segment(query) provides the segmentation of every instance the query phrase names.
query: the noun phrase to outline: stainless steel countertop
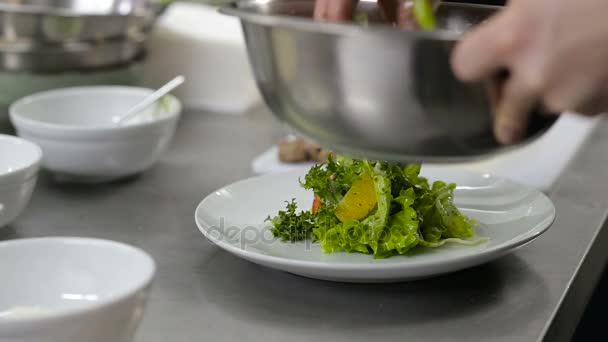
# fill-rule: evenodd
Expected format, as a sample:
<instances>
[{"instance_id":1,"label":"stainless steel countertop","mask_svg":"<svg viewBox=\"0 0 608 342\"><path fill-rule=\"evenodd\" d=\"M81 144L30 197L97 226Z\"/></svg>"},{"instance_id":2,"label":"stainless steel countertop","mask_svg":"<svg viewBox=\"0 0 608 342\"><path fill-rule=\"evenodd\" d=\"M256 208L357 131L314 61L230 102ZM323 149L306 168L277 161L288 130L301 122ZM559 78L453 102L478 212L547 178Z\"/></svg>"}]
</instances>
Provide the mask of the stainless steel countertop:
<instances>
[{"instance_id":1,"label":"stainless steel countertop","mask_svg":"<svg viewBox=\"0 0 608 342\"><path fill-rule=\"evenodd\" d=\"M380 285L339 284L306 279L257 266L222 251L207 241L196 228L193 217L195 207L207 194L224 185L251 175L250 160L269 146L279 134L267 113L261 112L246 116L216 115L190 112L184 116L172 147L157 166L135 179L102 186L57 185L47 177L42 177L29 207L22 217L10 227L0 230L0 239L56 235L99 237L123 241L140 247L151 253L158 263L158 273L144 320L135 342L224 341L392 341L567 341L608 258L608 229L602 229L608 210L608 122L604 121L574 162L560 178L550 194L557 207L558 218L548 233L515 253L490 264L439 278L409 283Z\"/></svg>"}]
</instances>

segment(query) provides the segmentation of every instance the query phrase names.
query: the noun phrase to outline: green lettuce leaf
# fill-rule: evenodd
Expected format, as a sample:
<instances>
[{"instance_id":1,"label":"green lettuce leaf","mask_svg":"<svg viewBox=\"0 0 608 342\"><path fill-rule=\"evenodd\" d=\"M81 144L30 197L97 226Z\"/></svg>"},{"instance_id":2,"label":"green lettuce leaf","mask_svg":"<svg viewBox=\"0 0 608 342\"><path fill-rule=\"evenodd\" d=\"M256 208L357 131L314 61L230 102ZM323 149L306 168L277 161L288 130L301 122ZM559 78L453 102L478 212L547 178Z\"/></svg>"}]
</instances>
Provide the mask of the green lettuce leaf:
<instances>
[{"instance_id":1,"label":"green lettuce leaf","mask_svg":"<svg viewBox=\"0 0 608 342\"><path fill-rule=\"evenodd\" d=\"M342 247L345 251L349 252L353 252L370 253L370 242L368 233L368 227L364 224L356 220L351 220L341 224L341 241Z\"/></svg>"},{"instance_id":2,"label":"green lettuce leaf","mask_svg":"<svg viewBox=\"0 0 608 342\"><path fill-rule=\"evenodd\" d=\"M413 0L413 11L414 17L417 23L422 29L427 30L433 30L437 27L435 15L433 6L430 0Z\"/></svg>"},{"instance_id":3,"label":"green lettuce leaf","mask_svg":"<svg viewBox=\"0 0 608 342\"><path fill-rule=\"evenodd\" d=\"M375 185L377 200L377 208L372 214L362 221L362 223L367 229L367 239L374 254L378 254L378 248L380 241L383 237L388 223L391 205L392 196L391 195L391 186L390 181L379 168L374 168L373 170L368 166L369 172L373 173L373 178Z\"/></svg>"},{"instance_id":4,"label":"green lettuce leaf","mask_svg":"<svg viewBox=\"0 0 608 342\"><path fill-rule=\"evenodd\" d=\"M425 204L425 215L423 220L425 229L433 227L440 227L443 231L442 238L468 238L474 235L473 227L475 222L464 216L453 203L453 194L456 184L448 184L438 181L433 184L428 200L433 202Z\"/></svg>"},{"instance_id":5,"label":"green lettuce leaf","mask_svg":"<svg viewBox=\"0 0 608 342\"><path fill-rule=\"evenodd\" d=\"M402 209L391 216L389 220L389 224L384 237L380 240L377 251L374 256L377 258L382 258L391 256L395 254L403 254L415 247L418 243L419 239L417 234L419 225L416 212L412 207L415 201L416 196L413 188L401 191L399 196L392 200Z\"/></svg>"}]
</instances>

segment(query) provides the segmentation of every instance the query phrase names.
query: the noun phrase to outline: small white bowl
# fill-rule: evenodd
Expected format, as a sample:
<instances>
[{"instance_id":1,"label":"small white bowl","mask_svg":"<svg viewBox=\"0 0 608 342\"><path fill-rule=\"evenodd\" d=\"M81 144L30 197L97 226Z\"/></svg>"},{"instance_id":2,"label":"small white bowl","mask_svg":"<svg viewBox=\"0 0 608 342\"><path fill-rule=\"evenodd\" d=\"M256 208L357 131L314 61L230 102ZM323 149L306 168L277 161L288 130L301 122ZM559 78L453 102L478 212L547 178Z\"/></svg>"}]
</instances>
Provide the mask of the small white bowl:
<instances>
[{"instance_id":1,"label":"small white bowl","mask_svg":"<svg viewBox=\"0 0 608 342\"><path fill-rule=\"evenodd\" d=\"M14 103L10 108L10 118L17 131L18 135L39 144L44 153L43 167L61 177L83 182L99 182L115 180L140 173L152 166L166 149L172 140L182 108L179 100L173 96L168 95L165 107L153 106L127 125L117 126L112 121L115 116L123 113L153 91L152 89L117 86L94 86L69 88L43 92L26 97Z\"/></svg>"},{"instance_id":2,"label":"small white bowl","mask_svg":"<svg viewBox=\"0 0 608 342\"><path fill-rule=\"evenodd\" d=\"M28 204L37 181L37 177L41 162L42 156L42 152L40 148L32 143L16 137L0 134L0 228L9 224L15 220L22 212Z\"/></svg>"},{"instance_id":3,"label":"small white bowl","mask_svg":"<svg viewBox=\"0 0 608 342\"><path fill-rule=\"evenodd\" d=\"M149 255L138 249L121 243L94 239L60 237L14 240L0 242L0 270L2 291L0 291L0 341L57 342L126 342L131 340L142 318L151 282L155 274L155 263Z\"/></svg>"}]
</instances>

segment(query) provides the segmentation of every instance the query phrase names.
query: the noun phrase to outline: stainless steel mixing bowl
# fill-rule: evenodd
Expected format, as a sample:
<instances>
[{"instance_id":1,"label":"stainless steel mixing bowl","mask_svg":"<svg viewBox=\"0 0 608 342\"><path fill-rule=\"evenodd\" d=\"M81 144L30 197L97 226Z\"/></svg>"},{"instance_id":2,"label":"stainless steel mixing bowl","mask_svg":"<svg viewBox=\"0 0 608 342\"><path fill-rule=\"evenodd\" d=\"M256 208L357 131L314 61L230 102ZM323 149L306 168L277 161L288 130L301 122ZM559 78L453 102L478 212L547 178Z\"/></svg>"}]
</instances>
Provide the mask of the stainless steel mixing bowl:
<instances>
[{"instance_id":1,"label":"stainless steel mixing bowl","mask_svg":"<svg viewBox=\"0 0 608 342\"><path fill-rule=\"evenodd\" d=\"M437 12L440 29L434 32L408 31L395 29L386 25L372 25L363 27L352 24L321 23L311 20L315 0L244 0L230 3L221 12L241 18L250 59L257 82L266 103L277 116L301 133L336 151L374 159L386 159L409 161L458 162L485 157L512 148L500 146L493 137L493 117L487 89L481 85L465 84L455 79L448 60L453 47L464 32L494 14L498 8L474 5L442 4ZM534 113L524 143L531 141L555 122L554 118ZM361 2L359 10L367 13L372 22L379 16L376 2Z\"/></svg>"},{"instance_id":2,"label":"stainless steel mixing bowl","mask_svg":"<svg viewBox=\"0 0 608 342\"><path fill-rule=\"evenodd\" d=\"M98 42L80 42L66 43L59 45L50 45L43 47L33 47L27 44L0 44L0 71L39 73L52 73L114 67L128 63L144 53L144 40L132 38L119 38L117 39L110 39Z\"/></svg>"},{"instance_id":3,"label":"stainless steel mixing bowl","mask_svg":"<svg viewBox=\"0 0 608 342\"><path fill-rule=\"evenodd\" d=\"M160 0L16 0L0 0L0 40L5 44L13 42L35 44L60 43L78 41L95 41L128 36L135 34L140 35L148 32L157 16L164 11L167 3Z\"/></svg>"}]
</instances>

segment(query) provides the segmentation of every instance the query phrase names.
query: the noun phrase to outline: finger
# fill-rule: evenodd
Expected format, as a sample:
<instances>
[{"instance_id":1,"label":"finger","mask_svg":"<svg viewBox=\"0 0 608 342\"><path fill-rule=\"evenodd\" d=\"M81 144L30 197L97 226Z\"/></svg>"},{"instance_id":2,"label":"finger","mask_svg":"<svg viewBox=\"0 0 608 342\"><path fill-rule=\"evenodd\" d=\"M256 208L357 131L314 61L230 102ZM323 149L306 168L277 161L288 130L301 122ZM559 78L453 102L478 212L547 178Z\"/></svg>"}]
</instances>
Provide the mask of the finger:
<instances>
[{"instance_id":1,"label":"finger","mask_svg":"<svg viewBox=\"0 0 608 342\"><path fill-rule=\"evenodd\" d=\"M598 94L589 98L585 101L571 109L577 113L588 116L595 116L601 114L608 113L608 93L604 93Z\"/></svg>"},{"instance_id":2,"label":"finger","mask_svg":"<svg viewBox=\"0 0 608 342\"><path fill-rule=\"evenodd\" d=\"M497 140L502 144L513 144L518 142L525 136L531 111L538 101L538 94L526 86L516 78L510 78L504 83L498 96L496 109L494 129Z\"/></svg>"},{"instance_id":3,"label":"finger","mask_svg":"<svg viewBox=\"0 0 608 342\"><path fill-rule=\"evenodd\" d=\"M419 27L414 15L413 6L413 1L409 0L403 1L396 6L398 6L396 10L397 16L396 20L397 24L400 28L414 29Z\"/></svg>"},{"instance_id":4,"label":"finger","mask_svg":"<svg viewBox=\"0 0 608 342\"><path fill-rule=\"evenodd\" d=\"M343 21L352 20L358 1L359 0L316 0L315 4L314 13L314 18L319 20L338 21Z\"/></svg>"},{"instance_id":5,"label":"finger","mask_svg":"<svg viewBox=\"0 0 608 342\"><path fill-rule=\"evenodd\" d=\"M396 0L378 0L378 4L380 8L384 18L387 22L394 23L396 22L396 10L398 7L398 1Z\"/></svg>"},{"instance_id":6,"label":"finger","mask_svg":"<svg viewBox=\"0 0 608 342\"><path fill-rule=\"evenodd\" d=\"M401 6L406 0L378 0L378 3L381 9L383 14L386 21L395 24L397 20L398 11Z\"/></svg>"},{"instance_id":7,"label":"finger","mask_svg":"<svg viewBox=\"0 0 608 342\"><path fill-rule=\"evenodd\" d=\"M543 94L543 104L552 111L556 112L573 111L585 115L591 116L606 112L608 111L608 86L602 79L598 80L594 79L588 75L582 74L568 77L569 81L552 82L550 87L546 88Z\"/></svg>"},{"instance_id":8,"label":"finger","mask_svg":"<svg viewBox=\"0 0 608 342\"><path fill-rule=\"evenodd\" d=\"M480 24L477 28L465 35L462 41L457 44L452 55L452 68L457 77L464 81L472 82L481 80L489 77L497 70L506 65L508 60L513 52L516 44L517 33L514 33L516 24L510 11L506 9L484 23Z\"/></svg>"}]
</instances>

